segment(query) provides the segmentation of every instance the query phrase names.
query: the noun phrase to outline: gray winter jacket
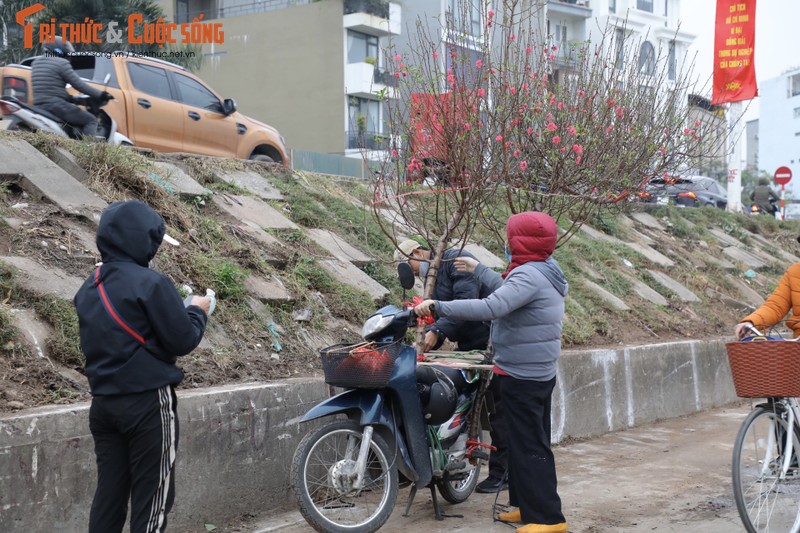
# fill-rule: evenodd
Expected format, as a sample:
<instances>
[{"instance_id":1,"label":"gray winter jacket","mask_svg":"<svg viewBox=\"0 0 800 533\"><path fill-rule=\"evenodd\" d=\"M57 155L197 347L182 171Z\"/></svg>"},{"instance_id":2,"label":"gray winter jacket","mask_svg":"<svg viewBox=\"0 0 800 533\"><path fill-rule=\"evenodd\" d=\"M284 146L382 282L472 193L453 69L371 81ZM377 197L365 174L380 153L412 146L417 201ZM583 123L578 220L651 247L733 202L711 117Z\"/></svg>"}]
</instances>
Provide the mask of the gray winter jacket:
<instances>
[{"instance_id":1,"label":"gray winter jacket","mask_svg":"<svg viewBox=\"0 0 800 533\"><path fill-rule=\"evenodd\" d=\"M70 102L70 96L66 89L66 84L70 84L74 88L84 94L97 98L101 96L102 92L84 82L75 72L68 60L58 57L43 56L33 61L31 80L33 91L34 104L38 105L50 103L54 101L65 101Z\"/></svg>"},{"instance_id":2,"label":"gray winter jacket","mask_svg":"<svg viewBox=\"0 0 800 533\"><path fill-rule=\"evenodd\" d=\"M564 299L568 290L568 284L557 262L550 257L547 261L525 263L513 269L503 281L499 274L479 263L474 273L481 283L494 290L488 297L479 300L435 301L435 312L442 316L470 320L492 320L491 339L495 355L494 363L502 370L514 378L541 381L546 381L555 377L557 362L561 349L561 335L564 310Z\"/></svg>"}]
</instances>

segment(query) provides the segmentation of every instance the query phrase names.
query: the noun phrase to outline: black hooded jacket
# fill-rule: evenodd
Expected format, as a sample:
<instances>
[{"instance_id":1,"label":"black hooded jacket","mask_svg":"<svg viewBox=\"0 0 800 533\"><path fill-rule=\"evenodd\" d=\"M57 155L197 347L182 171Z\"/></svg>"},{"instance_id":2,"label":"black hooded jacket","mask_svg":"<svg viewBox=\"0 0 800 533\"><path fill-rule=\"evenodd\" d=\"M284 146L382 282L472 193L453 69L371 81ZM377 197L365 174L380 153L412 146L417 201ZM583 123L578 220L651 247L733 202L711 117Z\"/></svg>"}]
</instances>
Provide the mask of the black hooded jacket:
<instances>
[{"instance_id":1,"label":"black hooded jacket","mask_svg":"<svg viewBox=\"0 0 800 533\"><path fill-rule=\"evenodd\" d=\"M455 268L453 260L459 256L466 256L475 259L473 255L465 250L451 248L443 252L443 259L440 265L435 285L430 298L435 300L448 301L485 298L491 291L484 287L472 273L460 272ZM445 337L456 343L458 350L465 351L486 349L489 339L490 331L488 322L460 320L446 317L439 317L435 324L426 328L427 331L434 330L442 333L433 349L438 349L443 343Z\"/></svg>"},{"instance_id":2,"label":"black hooded jacket","mask_svg":"<svg viewBox=\"0 0 800 533\"><path fill-rule=\"evenodd\" d=\"M95 282L95 272L91 274L76 294L74 301L79 319L81 346L86 359L86 372L93 395L112 395L142 392L181 382L184 373L174 364L178 357L189 353L199 344L204 334L207 317L204 311L196 306L185 307L179 293L169 278L147 267L149 262L155 255L165 235L165 224L160 215L147 205L138 201L114 202L104 211L99 224L96 240L103 262L99 269L99 281L111 307L110 312L101 300L101 289ZM127 331L120 320L133 332ZM134 335L140 336L144 343L137 339Z\"/></svg>"}]
</instances>

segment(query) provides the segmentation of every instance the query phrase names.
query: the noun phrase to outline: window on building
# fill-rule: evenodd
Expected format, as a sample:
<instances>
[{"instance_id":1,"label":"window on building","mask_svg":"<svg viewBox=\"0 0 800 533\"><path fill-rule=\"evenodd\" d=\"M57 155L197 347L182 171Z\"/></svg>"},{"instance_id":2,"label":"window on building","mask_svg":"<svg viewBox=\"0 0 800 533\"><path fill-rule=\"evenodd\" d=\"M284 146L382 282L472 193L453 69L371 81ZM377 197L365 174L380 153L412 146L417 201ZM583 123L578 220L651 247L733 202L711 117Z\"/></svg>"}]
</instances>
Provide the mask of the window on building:
<instances>
[{"instance_id":1,"label":"window on building","mask_svg":"<svg viewBox=\"0 0 800 533\"><path fill-rule=\"evenodd\" d=\"M618 68L623 66L624 62L625 49L625 37L624 30L620 28L616 28L614 37L616 52L616 65Z\"/></svg>"},{"instance_id":2,"label":"window on building","mask_svg":"<svg viewBox=\"0 0 800 533\"><path fill-rule=\"evenodd\" d=\"M668 80L675 80L676 78L677 65L676 52L676 45L675 41L670 41L669 45L668 54Z\"/></svg>"},{"instance_id":3,"label":"window on building","mask_svg":"<svg viewBox=\"0 0 800 533\"><path fill-rule=\"evenodd\" d=\"M376 100L371 100L358 97L350 97L349 102L349 131L367 134L376 134L381 132L380 121L380 102Z\"/></svg>"},{"instance_id":4,"label":"window on building","mask_svg":"<svg viewBox=\"0 0 800 533\"><path fill-rule=\"evenodd\" d=\"M647 75L655 75L655 50L652 44L648 42L643 42L640 48L638 62L640 72Z\"/></svg>"},{"instance_id":5,"label":"window on building","mask_svg":"<svg viewBox=\"0 0 800 533\"><path fill-rule=\"evenodd\" d=\"M172 99L167 73L164 69L150 65L133 62L128 62L128 69L132 84L136 88L147 94L157 97L167 99Z\"/></svg>"},{"instance_id":6,"label":"window on building","mask_svg":"<svg viewBox=\"0 0 800 533\"><path fill-rule=\"evenodd\" d=\"M457 31L462 32L475 38L480 38L482 35L481 12L481 0L447 0L447 8L448 16Z\"/></svg>"},{"instance_id":7,"label":"window on building","mask_svg":"<svg viewBox=\"0 0 800 533\"><path fill-rule=\"evenodd\" d=\"M798 108L794 108L793 113L793 118L798 119L796 118L800 118L800 107L796 107Z\"/></svg>"},{"instance_id":8,"label":"window on building","mask_svg":"<svg viewBox=\"0 0 800 533\"><path fill-rule=\"evenodd\" d=\"M615 13L616 11L616 0L609 0L609 12L611 13Z\"/></svg>"},{"instance_id":9,"label":"window on building","mask_svg":"<svg viewBox=\"0 0 800 533\"><path fill-rule=\"evenodd\" d=\"M558 45L559 50L562 54L566 53L567 45L567 26L563 25L556 25L555 28L554 39L554 43Z\"/></svg>"},{"instance_id":10,"label":"window on building","mask_svg":"<svg viewBox=\"0 0 800 533\"><path fill-rule=\"evenodd\" d=\"M668 17L669 13L669 10L668 9L670 0L664 0L664 16L667 17Z\"/></svg>"},{"instance_id":11,"label":"window on building","mask_svg":"<svg viewBox=\"0 0 800 533\"><path fill-rule=\"evenodd\" d=\"M371 58L375 60L376 66L379 55L378 42L378 38L374 36L355 31L348 31L347 36L347 57L348 63L354 63L365 62L366 58Z\"/></svg>"},{"instance_id":12,"label":"window on building","mask_svg":"<svg viewBox=\"0 0 800 533\"><path fill-rule=\"evenodd\" d=\"M793 97L799 95L800 95L800 74L796 74L789 77L789 97Z\"/></svg>"},{"instance_id":13,"label":"window on building","mask_svg":"<svg viewBox=\"0 0 800 533\"><path fill-rule=\"evenodd\" d=\"M637 0L637 9L650 12L652 13L654 10L654 0Z\"/></svg>"}]
</instances>

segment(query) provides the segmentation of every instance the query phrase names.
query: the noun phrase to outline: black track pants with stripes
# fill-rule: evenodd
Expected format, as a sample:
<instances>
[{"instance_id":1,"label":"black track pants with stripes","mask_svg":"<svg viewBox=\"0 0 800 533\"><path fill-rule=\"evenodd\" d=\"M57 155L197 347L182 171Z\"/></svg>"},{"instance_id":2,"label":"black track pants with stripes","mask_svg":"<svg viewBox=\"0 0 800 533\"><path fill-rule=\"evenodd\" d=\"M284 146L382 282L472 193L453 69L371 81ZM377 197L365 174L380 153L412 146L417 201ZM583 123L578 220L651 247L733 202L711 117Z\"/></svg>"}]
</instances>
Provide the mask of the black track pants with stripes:
<instances>
[{"instance_id":1,"label":"black track pants with stripes","mask_svg":"<svg viewBox=\"0 0 800 533\"><path fill-rule=\"evenodd\" d=\"M160 533L166 530L167 516L174 502L174 469L178 438L177 402L173 387L167 386L160 389L136 394L112 396L95 396L92 401L89 419L91 433L94 438L98 477L97 486L90 513L89 533L116 533L122 531L126 517L129 498L131 503L131 533Z\"/></svg>"}]
</instances>

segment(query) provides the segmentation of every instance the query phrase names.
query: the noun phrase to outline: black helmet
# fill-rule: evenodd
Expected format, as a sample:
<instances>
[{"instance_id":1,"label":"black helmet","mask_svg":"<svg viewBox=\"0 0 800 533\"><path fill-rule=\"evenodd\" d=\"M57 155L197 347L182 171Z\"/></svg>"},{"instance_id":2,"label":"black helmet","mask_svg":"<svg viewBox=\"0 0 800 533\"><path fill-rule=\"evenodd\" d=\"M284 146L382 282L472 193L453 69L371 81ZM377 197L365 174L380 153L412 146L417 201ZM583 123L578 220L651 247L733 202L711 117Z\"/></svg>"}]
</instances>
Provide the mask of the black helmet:
<instances>
[{"instance_id":1,"label":"black helmet","mask_svg":"<svg viewBox=\"0 0 800 533\"><path fill-rule=\"evenodd\" d=\"M65 57L75 52L73 45L68 41L63 40L61 36L56 36L53 42L46 42L44 45L45 49L52 54L56 55L60 57Z\"/></svg>"},{"instance_id":2,"label":"black helmet","mask_svg":"<svg viewBox=\"0 0 800 533\"><path fill-rule=\"evenodd\" d=\"M431 366L418 366L416 374L425 423L431 425L437 425L446 422L454 414L457 404L457 390L451 379L441 371Z\"/></svg>"}]
</instances>

